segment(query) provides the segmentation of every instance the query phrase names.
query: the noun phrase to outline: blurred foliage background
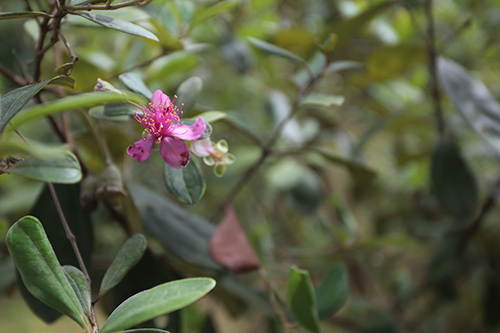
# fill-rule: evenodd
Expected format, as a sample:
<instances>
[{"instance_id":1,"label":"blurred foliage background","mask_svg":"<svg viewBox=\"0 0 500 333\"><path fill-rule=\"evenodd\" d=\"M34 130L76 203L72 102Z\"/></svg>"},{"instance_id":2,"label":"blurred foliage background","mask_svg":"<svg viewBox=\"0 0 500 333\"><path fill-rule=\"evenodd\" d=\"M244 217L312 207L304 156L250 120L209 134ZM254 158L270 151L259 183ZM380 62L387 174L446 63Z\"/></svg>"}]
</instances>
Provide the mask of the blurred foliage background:
<instances>
[{"instance_id":1,"label":"blurred foliage background","mask_svg":"<svg viewBox=\"0 0 500 333\"><path fill-rule=\"evenodd\" d=\"M127 236L139 231L149 236L149 253L108 298L102 300L102 313L134 292L177 277L209 275L217 278L218 286L203 302L169 316L168 329L172 332L260 332L306 331L296 323L285 301L290 267L295 265L308 271L316 288L336 264L344 262L349 278L349 299L339 312L320 321L322 332L500 332L500 224L497 217L498 150L497 142L500 108L495 97L500 95L500 50L498 36L500 7L495 0L409 0L405 1L361 0L153 0L149 5L102 12L109 16L136 23L157 35L159 42L104 28L73 15L63 22L62 31L79 58L71 74L76 84L75 89L58 88L64 96L93 91L98 78L111 82L117 89L127 89L119 74L132 73L152 91L159 89L172 96L188 78L197 77L204 82L193 107L184 115L191 118L205 111L223 111L224 118L213 122L212 141L226 139L236 160L221 179L194 157L204 175L207 191L195 205L182 204L169 194L163 181L163 161L157 153L140 165L125 154L126 147L139 138L141 127L130 117L99 118L99 130L107 142L114 163L119 167L128 196L116 207L101 201L93 213L84 213L79 204L79 185L58 185L59 195L67 199L66 209L79 231L74 230L88 261L92 276L100 277ZM13 222L28 213L41 219L61 261L69 249L43 183L13 173L0 175L0 240ZM259 272L232 274L211 259L208 239L230 203L262 266ZM38 33L35 19L0 20L0 65L18 77L32 77L33 43ZM97 177L107 164L89 123L97 121L81 109L67 111L73 151L77 151L87 173ZM15 270L4 244L0 243L0 286L3 308L17 292ZM32 140L48 144L61 142L45 119L25 123L18 129ZM42 79L51 78L55 68L72 60L61 42L49 51L42 64ZM24 11L24 1L1 1L0 12ZM2 94L18 86L4 74L0 79ZM58 316L39 308L37 314L50 322ZM276 127L294 111L275 141ZM13 318L2 316L0 326L11 327ZM45 2L28 1L36 8ZM56 95L45 92L48 100L56 99ZM483 121L477 133L476 119Z\"/></svg>"}]
</instances>

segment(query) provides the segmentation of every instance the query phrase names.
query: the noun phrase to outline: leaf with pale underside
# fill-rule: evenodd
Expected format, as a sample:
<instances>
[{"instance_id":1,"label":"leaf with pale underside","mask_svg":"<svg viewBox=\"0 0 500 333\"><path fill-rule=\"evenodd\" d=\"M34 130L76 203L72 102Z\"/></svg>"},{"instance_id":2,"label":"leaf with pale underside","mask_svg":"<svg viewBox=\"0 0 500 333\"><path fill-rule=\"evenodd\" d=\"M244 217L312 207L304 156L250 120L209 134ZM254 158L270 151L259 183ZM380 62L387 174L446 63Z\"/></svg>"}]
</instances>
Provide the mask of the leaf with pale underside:
<instances>
[{"instance_id":1,"label":"leaf with pale underside","mask_svg":"<svg viewBox=\"0 0 500 333\"><path fill-rule=\"evenodd\" d=\"M88 282L83 272L71 265L67 265L62 267L65 274L69 282L87 315L91 315L91 299L89 287Z\"/></svg>"},{"instance_id":2,"label":"leaf with pale underside","mask_svg":"<svg viewBox=\"0 0 500 333\"><path fill-rule=\"evenodd\" d=\"M160 41L154 34L147 30L135 24L125 21L118 19L96 14L91 13L87 12L74 12L74 14L78 15L84 18L106 27L133 35L147 38L156 41Z\"/></svg>"},{"instance_id":3,"label":"leaf with pale underside","mask_svg":"<svg viewBox=\"0 0 500 333\"><path fill-rule=\"evenodd\" d=\"M215 281L210 278L189 278L166 283L144 291L134 295L126 300L113 311L100 331L102 333L111 333L118 332L146 321L182 308L196 301L202 297L215 287Z\"/></svg>"}]
</instances>

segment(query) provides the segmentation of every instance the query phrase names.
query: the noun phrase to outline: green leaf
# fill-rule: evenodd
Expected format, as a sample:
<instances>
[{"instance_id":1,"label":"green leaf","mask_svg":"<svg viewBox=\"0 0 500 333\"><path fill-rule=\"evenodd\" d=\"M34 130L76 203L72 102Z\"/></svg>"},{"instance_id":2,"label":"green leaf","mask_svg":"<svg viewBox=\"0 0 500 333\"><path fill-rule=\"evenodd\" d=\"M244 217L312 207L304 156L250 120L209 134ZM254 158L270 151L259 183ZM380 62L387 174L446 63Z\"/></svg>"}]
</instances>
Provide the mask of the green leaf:
<instances>
[{"instance_id":1,"label":"green leaf","mask_svg":"<svg viewBox=\"0 0 500 333\"><path fill-rule=\"evenodd\" d=\"M195 104L201 91L203 87L203 82L201 78L197 77L191 77L180 84L178 88L176 93L177 99L182 105L183 114L186 115L192 108Z\"/></svg>"},{"instance_id":2,"label":"green leaf","mask_svg":"<svg viewBox=\"0 0 500 333\"><path fill-rule=\"evenodd\" d=\"M70 152L63 152L46 159L42 159L30 156L14 165L11 172L36 180L47 182L70 184L79 182L81 180L82 176L80 165L78 160L74 154Z\"/></svg>"},{"instance_id":3,"label":"green leaf","mask_svg":"<svg viewBox=\"0 0 500 333\"><path fill-rule=\"evenodd\" d=\"M167 331L158 329L148 328L142 328L138 329L135 329L123 331L122 333L170 333Z\"/></svg>"},{"instance_id":4,"label":"green leaf","mask_svg":"<svg viewBox=\"0 0 500 333\"><path fill-rule=\"evenodd\" d=\"M18 18L27 18L44 16L45 17L52 17L48 14L43 12L35 11L32 11L28 12L8 12L0 13L0 20Z\"/></svg>"},{"instance_id":5,"label":"green leaf","mask_svg":"<svg viewBox=\"0 0 500 333\"><path fill-rule=\"evenodd\" d=\"M192 52L184 51L176 51L161 58L157 60L149 67L148 72L148 78L154 80L163 80L167 77L175 74L180 72L184 73L192 70L196 68L199 64L199 60L197 55Z\"/></svg>"},{"instance_id":6,"label":"green leaf","mask_svg":"<svg viewBox=\"0 0 500 333\"><path fill-rule=\"evenodd\" d=\"M194 204L202 197L205 191L206 187L205 181L202 173L195 161L191 160L184 168L177 169L173 168L166 164L164 164L163 175L165 184L168 191L177 199L188 204Z\"/></svg>"},{"instance_id":7,"label":"green leaf","mask_svg":"<svg viewBox=\"0 0 500 333\"><path fill-rule=\"evenodd\" d=\"M87 12L72 12L75 14L101 25L106 27L133 35L147 38L156 41L160 41L154 34L147 30L135 24L125 21L118 19L100 15Z\"/></svg>"},{"instance_id":8,"label":"green leaf","mask_svg":"<svg viewBox=\"0 0 500 333\"><path fill-rule=\"evenodd\" d=\"M142 257L147 247L147 242L145 237L141 234L136 234L126 241L119 251L113 262L106 272L101 283L99 294L100 297L112 288L117 285L130 270L132 268L137 264Z\"/></svg>"},{"instance_id":9,"label":"green leaf","mask_svg":"<svg viewBox=\"0 0 500 333\"><path fill-rule=\"evenodd\" d=\"M216 15L224 11L226 11L238 5L239 1L237 0L227 0L225 1L221 1L212 6L208 8L203 8L199 10L193 18L191 24L191 28L192 28L203 21Z\"/></svg>"},{"instance_id":10,"label":"green leaf","mask_svg":"<svg viewBox=\"0 0 500 333\"><path fill-rule=\"evenodd\" d=\"M105 119L113 121L120 121L124 122L129 120L129 116L127 115L109 115L109 116L104 114L105 106L99 105L101 106L92 107L89 111L89 115L93 117L94 118L101 119Z\"/></svg>"},{"instance_id":11,"label":"green leaf","mask_svg":"<svg viewBox=\"0 0 500 333\"><path fill-rule=\"evenodd\" d=\"M165 199L161 194L151 191L144 187L137 185L129 186L129 191L136 206L139 211L144 228L149 234L154 236L167 251L181 260L194 266L216 271L222 270L221 266L214 262L209 251L209 240L214 228L212 224L206 220L199 217Z\"/></svg>"},{"instance_id":12,"label":"green leaf","mask_svg":"<svg viewBox=\"0 0 500 333\"><path fill-rule=\"evenodd\" d=\"M75 85L75 80L71 77L64 75L60 75L52 80L50 83L51 84L57 85L74 89Z\"/></svg>"},{"instance_id":13,"label":"green leaf","mask_svg":"<svg viewBox=\"0 0 500 333\"><path fill-rule=\"evenodd\" d=\"M27 288L32 294L43 302L73 319L84 329L87 325L84 311L79 301L67 279L57 259L40 221L32 216L26 216L17 221L9 230L6 237L6 243L12 258Z\"/></svg>"},{"instance_id":14,"label":"green leaf","mask_svg":"<svg viewBox=\"0 0 500 333\"><path fill-rule=\"evenodd\" d=\"M143 96L148 100L151 100L153 93L145 84L140 77L140 76L134 73L130 72L119 75L119 78L126 87L132 91Z\"/></svg>"},{"instance_id":15,"label":"green leaf","mask_svg":"<svg viewBox=\"0 0 500 333\"><path fill-rule=\"evenodd\" d=\"M344 96L336 95L332 95L317 93L314 93L310 94L302 100L301 105L311 105L328 107L335 106L339 106L343 104L344 102Z\"/></svg>"},{"instance_id":16,"label":"green leaf","mask_svg":"<svg viewBox=\"0 0 500 333\"><path fill-rule=\"evenodd\" d=\"M294 316L298 323L310 331L316 333L320 332L318 313L313 285L310 278L308 270L301 270L294 266L290 269L288 283L288 291L287 293L289 306Z\"/></svg>"},{"instance_id":17,"label":"green leaf","mask_svg":"<svg viewBox=\"0 0 500 333\"><path fill-rule=\"evenodd\" d=\"M65 274L71 286L87 315L91 315L91 299L89 287L88 282L84 274L80 270L73 266L67 265L62 267Z\"/></svg>"},{"instance_id":18,"label":"green leaf","mask_svg":"<svg viewBox=\"0 0 500 333\"><path fill-rule=\"evenodd\" d=\"M212 123L222 119L226 118L227 114L225 112L217 111L208 111L197 114L205 120L205 122Z\"/></svg>"},{"instance_id":19,"label":"green leaf","mask_svg":"<svg viewBox=\"0 0 500 333\"><path fill-rule=\"evenodd\" d=\"M345 305L349 296L349 277L347 269L344 264L338 264L333 267L319 287L316 289L315 293L317 301L318 314L320 320L324 319L333 315Z\"/></svg>"},{"instance_id":20,"label":"green leaf","mask_svg":"<svg viewBox=\"0 0 500 333\"><path fill-rule=\"evenodd\" d=\"M54 70L55 75L65 75L73 69L74 65L74 63L70 62L71 63L66 63L58 67Z\"/></svg>"},{"instance_id":21,"label":"green leaf","mask_svg":"<svg viewBox=\"0 0 500 333\"><path fill-rule=\"evenodd\" d=\"M100 332L103 333L111 333L121 331L135 325L156 317L182 308L194 302L202 297L215 287L215 281L210 278L189 278L166 283L139 293L131 297L118 306L109 317Z\"/></svg>"},{"instance_id":22,"label":"green leaf","mask_svg":"<svg viewBox=\"0 0 500 333\"><path fill-rule=\"evenodd\" d=\"M291 52L277 46L261 40L251 37L247 37L250 42L255 46L260 49L268 53L282 57L297 63L302 63L308 66L307 62L303 59Z\"/></svg>"},{"instance_id":23,"label":"green leaf","mask_svg":"<svg viewBox=\"0 0 500 333\"><path fill-rule=\"evenodd\" d=\"M477 183L473 174L469 168L466 162L461 155L458 147L449 141L440 141L432 154L431 175L431 182L432 188L441 206L449 213L461 222L466 223L475 215L479 207L479 199Z\"/></svg>"},{"instance_id":24,"label":"green leaf","mask_svg":"<svg viewBox=\"0 0 500 333\"><path fill-rule=\"evenodd\" d=\"M42 89L48 84L55 80L61 79L61 76L57 76L57 77L37 83L26 86L21 87L13 90L0 97L0 135L5 128L7 124L31 99L33 97Z\"/></svg>"},{"instance_id":25,"label":"green leaf","mask_svg":"<svg viewBox=\"0 0 500 333\"><path fill-rule=\"evenodd\" d=\"M98 92L99 93L88 93L70 96L26 109L23 113L12 119L11 124L6 129L7 132L11 131L27 121L50 115L78 108L85 108L107 103L118 102L129 102L142 103L142 98L138 95L134 94Z\"/></svg>"},{"instance_id":26,"label":"green leaf","mask_svg":"<svg viewBox=\"0 0 500 333\"><path fill-rule=\"evenodd\" d=\"M472 76L464 67L449 59L443 58L439 58L438 63L438 72L446 92L459 112L479 135L500 153L500 105L488 89L483 82Z\"/></svg>"},{"instance_id":27,"label":"green leaf","mask_svg":"<svg viewBox=\"0 0 500 333\"><path fill-rule=\"evenodd\" d=\"M105 105L104 104L103 112L102 114L106 117L116 117L134 115L135 113L138 109L138 107L130 104L120 103L109 103Z\"/></svg>"}]
</instances>

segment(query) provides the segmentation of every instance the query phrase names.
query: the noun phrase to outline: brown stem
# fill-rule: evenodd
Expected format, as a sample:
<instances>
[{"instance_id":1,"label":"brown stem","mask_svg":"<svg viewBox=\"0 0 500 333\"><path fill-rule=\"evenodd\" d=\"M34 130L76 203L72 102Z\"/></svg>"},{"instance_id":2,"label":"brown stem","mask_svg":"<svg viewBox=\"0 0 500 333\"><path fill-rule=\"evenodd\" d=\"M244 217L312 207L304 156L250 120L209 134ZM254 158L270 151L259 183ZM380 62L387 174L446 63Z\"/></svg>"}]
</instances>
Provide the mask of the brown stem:
<instances>
[{"instance_id":1,"label":"brown stem","mask_svg":"<svg viewBox=\"0 0 500 333\"><path fill-rule=\"evenodd\" d=\"M73 66L75 65L76 61L78 61L79 58L78 57L73 50L71 46L60 30L59 33L59 34L64 44L68 50L71 56ZM67 75L69 76L71 73L73 68L72 66L66 74Z\"/></svg>"},{"instance_id":2,"label":"brown stem","mask_svg":"<svg viewBox=\"0 0 500 333\"><path fill-rule=\"evenodd\" d=\"M135 5L140 6L145 6L151 2L153 0L132 0L134 1L125 2L113 5L107 5L109 4L101 5L93 5L91 4L75 6L66 6L67 11L73 11L84 10L88 11L95 10L114 10L126 7L135 6ZM74 11L73 14L75 14Z\"/></svg>"},{"instance_id":3,"label":"brown stem","mask_svg":"<svg viewBox=\"0 0 500 333\"><path fill-rule=\"evenodd\" d=\"M54 187L52 183L47 182L51 195L55 205L62 224L67 238L70 242L76 257L81 270L85 277L87 281L88 285L89 293L91 292L91 280L79 250L76 242L76 238L70 229L59 201ZM98 332L98 328L95 313L94 307L90 307L91 317L92 332Z\"/></svg>"},{"instance_id":4,"label":"brown stem","mask_svg":"<svg viewBox=\"0 0 500 333\"><path fill-rule=\"evenodd\" d=\"M436 124L436 129L442 139L446 133L441 101L441 93L438 85L437 62L437 54L435 46L435 31L433 13L432 7L433 1L431 0L427 0L425 6L425 10L428 22L427 37L428 35L427 44L427 48L429 60L429 64L428 65L429 69L432 98L434 109L434 113Z\"/></svg>"}]
</instances>

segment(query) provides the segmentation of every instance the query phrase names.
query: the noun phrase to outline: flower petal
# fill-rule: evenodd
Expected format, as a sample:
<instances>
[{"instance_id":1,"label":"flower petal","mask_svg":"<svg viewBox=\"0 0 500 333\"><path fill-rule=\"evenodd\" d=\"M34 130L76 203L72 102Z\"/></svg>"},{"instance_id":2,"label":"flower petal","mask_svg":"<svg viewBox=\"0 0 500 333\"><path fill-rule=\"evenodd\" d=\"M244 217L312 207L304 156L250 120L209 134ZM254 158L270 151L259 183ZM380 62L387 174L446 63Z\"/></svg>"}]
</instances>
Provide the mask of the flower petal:
<instances>
[{"instance_id":1,"label":"flower petal","mask_svg":"<svg viewBox=\"0 0 500 333\"><path fill-rule=\"evenodd\" d=\"M150 156L153 146L155 140L153 136L149 136L144 138L143 138L128 147L127 152L131 157L140 162L144 161Z\"/></svg>"},{"instance_id":2,"label":"flower petal","mask_svg":"<svg viewBox=\"0 0 500 333\"><path fill-rule=\"evenodd\" d=\"M210 138L205 138L205 139L194 141L191 144L191 152L197 156L199 157L203 157L208 156L214 153L214 151Z\"/></svg>"},{"instance_id":3,"label":"flower petal","mask_svg":"<svg viewBox=\"0 0 500 333\"><path fill-rule=\"evenodd\" d=\"M190 126L182 124L178 124L172 127L169 132L169 135L180 139L191 141L199 139L203 134L205 130L206 125L202 117L199 117L194 124Z\"/></svg>"},{"instance_id":4,"label":"flower petal","mask_svg":"<svg viewBox=\"0 0 500 333\"><path fill-rule=\"evenodd\" d=\"M160 148L160 153L162 157L168 165L176 169L186 166L189 161L190 155L189 150L186 144L182 141L169 137L163 137Z\"/></svg>"},{"instance_id":5,"label":"flower petal","mask_svg":"<svg viewBox=\"0 0 500 333\"><path fill-rule=\"evenodd\" d=\"M159 107L162 105L167 105L167 106L171 104L169 97L160 90L157 90L153 95L151 99L151 104L154 106Z\"/></svg>"}]
</instances>

